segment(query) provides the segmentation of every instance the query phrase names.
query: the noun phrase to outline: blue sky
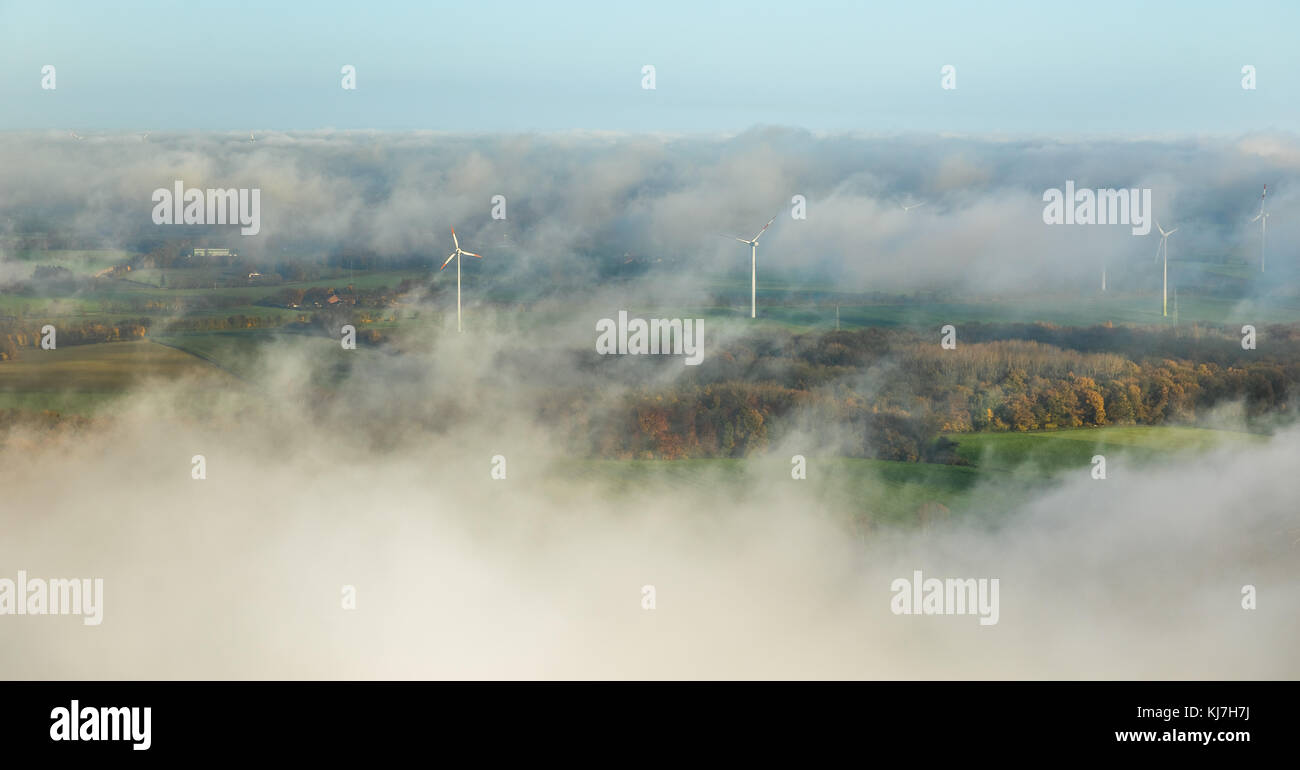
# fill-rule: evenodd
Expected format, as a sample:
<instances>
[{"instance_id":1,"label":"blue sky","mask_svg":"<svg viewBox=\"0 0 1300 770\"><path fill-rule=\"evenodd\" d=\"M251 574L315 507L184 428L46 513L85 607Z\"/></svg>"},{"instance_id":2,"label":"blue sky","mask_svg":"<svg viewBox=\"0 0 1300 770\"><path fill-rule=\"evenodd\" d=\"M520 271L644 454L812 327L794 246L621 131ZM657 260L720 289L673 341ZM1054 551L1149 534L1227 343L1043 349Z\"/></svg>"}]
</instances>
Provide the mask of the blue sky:
<instances>
[{"instance_id":1,"label":"blue sky","mask_svg":"<svg viewBox=\"0 0 1300 770\"><path fill-rule=\"evenodd\" d=\"M829 2L489 2L463 3L341 2L20 2L0 0L0 130L65 129L81 131L365 128L469 131L596 130L730 133L763 123L825 131L1006 133L1011 134L1183 134L1295 129L1300 113L1299 3ZM40 90L40 72L45 63L57 66L57 91ZM957 67L957 90L940 89L940 68L947 63ZM1240 69L1246 63L1257 67L1258 90L1242 90ZM357 91L339 87L344 63L358 68ZM640 88L644 63L657 67L657 90Z\"/></svg>"}]
</instances>

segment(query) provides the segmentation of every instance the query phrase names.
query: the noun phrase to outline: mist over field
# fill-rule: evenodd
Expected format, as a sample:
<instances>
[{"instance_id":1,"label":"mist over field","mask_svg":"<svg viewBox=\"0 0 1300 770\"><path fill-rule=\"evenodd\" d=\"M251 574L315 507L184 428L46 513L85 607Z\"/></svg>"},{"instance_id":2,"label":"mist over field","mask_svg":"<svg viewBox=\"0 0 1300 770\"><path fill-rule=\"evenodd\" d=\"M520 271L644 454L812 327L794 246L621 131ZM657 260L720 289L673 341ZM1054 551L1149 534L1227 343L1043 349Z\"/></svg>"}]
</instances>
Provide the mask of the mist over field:
<instances>
[{"instance_id":1,"label":"mist over field","mask_svg":"<svg viewBox=\"0 0 1300 770\"><path fill-rule=\"evenodd\" d=\"M922 755L1083 756L1090 750L1286 754L1300 665L1300 58L1295 0L1053 3L703 2L190 3L0 2L0 687L0 746L66 754L324 755L333 762L437 744L537 746L563 733L620 745L662 719L740 736L759 724L762 756L868 744ZM557 699L566 682L609 690L592 716ZM430 731L429 687L456 686L455 715ZM681 756L680 740L639 741Z\"/></svg>"},{"instance_id":2,"label":"mist over field","mask_svg":"<svg viewBox=\"0 0 1300 770\"><path fill-rule=\"evenodd\" d=\"M1300 138L1279 133L1197 138L1070 139L816 133L763 126L735 135L568 133L503 135L359 131L4 135L0 161L0 577L103 577L103 624L89 627L78 617L9 617L0 622L0 678L721 678L1268 679L1300 677L1300 532L1295 414L1300 365L1292 183L1300 176ZM1162 315L1155 237L1134 237L1128 226L1045 226L1042 193L1070 180L1080 188L1152 188L1155 219L1174 227L1174 315ZM193 188L260 188L261 231L153 224L151 193L179 181ZM621 312L702 322L703 364L688 367L681 356L598 356L596 324ZM898 615L891 610L893 580L925 577L999 580L998 622L984 626L975 615ZM465 262L465 333L456 333L455 271L441 271L452 229L486 259ZM1257 277L1256 213L1262 184L1270 185L1269 275ZM751 324L746 239L777 214L758 251L757 320ZM223 262L190 255L202 246L238 249ZM359 349L339 346L344 323L361 332ZM61 335L56 351L39 346L47 321ZM1111 295L1095 294L1101 267L1111 270ZM790 216L794 195L806 197L807 219ZM507 218L492 219L493 196L505 195ZM191 478L192 458L202 455L207 478ZM945 325L954 323L955 347L939 345ZM807 460L807 479L792 477L796 455Z\"/></svg>"},{"instance_id":3,"label":"mist over field","mask_svg":"<svg viewBox=\"0 0 1300 770\"><path fill-rule=\"evenodd\" d=\"M871 514L827 492L842 481L829 471L833 425L812 425L767 456L750 459L742 479L715 469L693 478L669 475L620 486L566 452L537 409L542 387L576 378L546 329L522 335L433 333L427 351L370 355L327 396L317 387L330 355L285 338L263 349L254 375L219 392L201 391L185 380L143 382L90 428L10 435L1 452L0 564L38 576L101 576L106 582L102 625L86 628L77 617L7 617L0 641L0 676L7 678L1022 678L1291 678L1299 675L1300 527L1293 503L1300 491L1291 463L1300 447L1300 432L1290 428L1256 444L1143 465L1114 457L1107 480L1093 480L1085 464L1002 510L996 520L954 520L926 528L853 525ZM890 582L918 568L928 577L995 577L1001 580L1000 622L983 627L973 615L899 616L890 612ZM524 372L499 365L533 343L553 359ZM809 458L808 480L792 480L788 455L796 450ZM1258 610L1242 611L1241 587L1258 586ZM207 479L191 479L191 456L206 456ZM356 587L356 610L340 610L340 590ZM490 477L494 454L507 458L507 479ZM641 608L644 585L656 587L655 611Z\"/></svg>"},{"instance_id":4,"label":"mist over field","mask_svg":"<svg viewBox=\"0 0 1300 770\"><path fill-rule=\"evenodd\" d=\"M628 256L676 261L680 268L666 279L688 283L690 275L743 272L744 247L721 235L749 237L774 214L781 214L761 245L765 274L800 275L884 290L957 289L967 292L1017 292L1091 285L1104 261L1115 271L1127 263L1148 270L1158 238L1133 236L1128 226L1071 227L1043 225L1043 192L1073 180L1078 188L1151 188L1155 219L1181 229L1171 248L1177 259L1229 254L1248 262L1257 259L1258 232L1252 224L1263 183L1271 186L1269 244L1277 256L1297 253L1293 184L1300 172L1300 140L1291 133L1257 133L1230 137L1052 138L824 133L764 126L731 135L628 134L607 132L488 134L350 131L106 134L52 132L8 134L0 147L0 235L55 231L95 238L104 248L148 247L162 239L211 235L213 245L236 245L248 257L269 260L345 254L441 261L448 251L451 226L494 258L497 279L516 271L552 276L556 293L597 281L602 263ZM233 229L154 225L151 193L178 180L197 188L259 188L262 192L262 231L232 240ZM807 220L790 218L794 194L807 200ZM490 218L495 195L506 197L506 219Z\"/></svg>"}]
</instances>

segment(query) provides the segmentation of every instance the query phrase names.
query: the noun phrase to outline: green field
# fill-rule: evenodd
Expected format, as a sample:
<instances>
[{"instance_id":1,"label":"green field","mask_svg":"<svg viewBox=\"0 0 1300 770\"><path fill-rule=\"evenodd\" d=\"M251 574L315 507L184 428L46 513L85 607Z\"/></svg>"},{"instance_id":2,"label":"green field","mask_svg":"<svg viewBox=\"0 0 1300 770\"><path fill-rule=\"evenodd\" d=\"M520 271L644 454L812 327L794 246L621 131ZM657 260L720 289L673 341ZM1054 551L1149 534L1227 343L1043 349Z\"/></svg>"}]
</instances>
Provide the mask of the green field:
<instances>
[{"instance_id":1,"label":"green field","mask_svg":"<svg viewBox=\"0 0 1300 770\"><path fill-rule=\"evenodd\" d=\"M695 299L665 297L654 306L639 306L633 298L629 312L660 317L704 317L723 330L750 331L766 329L805 331L834 329L837 321L842 329L878 326L936 329L945 324L1016 322L1041 322L1067 326L1088 326L1107 323L1162 326L1191 323L1236 324L1300 323L1300 298L1268 290L1287 283L1271 273L1266 281L1250 263L1192 259L1174 262L1186 281L1212 281L1170 300L1170 316L1161 315L1160 283L1145 276L1134 285L1116 285L1104 295L1091 285L1074 292L1027 296L986 296L952 301L925 294L883 301L868 292L869 288L814 278L801 282L783 274L759 275L757 320L749 319L749 284L743 270L735 276L702 275L691 293ZM303 312L255 304L285 288L341 287L351 284L360 289L393 288L403 280L434 277L454 289L454 278L426 269L355 271L336 267L322 268L325 278L274 285L241 282L233 287L180 288L158 286L164 273L170 284L229 280L239 269L210 266L139 270L127 278L96 281L92 292L66 297L0 295L0 315L21 315L28 319L116 320L126 317L166 318L184 301L205 297L238 303L229 307L189 310L191 315L224 316L240 314L294 319ZM495 280L476 265L468 280L469 303L487 302L486 311L517 314L519 323L534 326L561 319L562 311L524 309L517 304L537 294L537 285ZM84 275L129 258L123 251L105 250L26 254L33 264L64 264ZM629 298L658 285L659 276L652 274L625 281ZM702 293L714 298L711 304L697 304ZM142 302L155 303L155 309L141 309Z\"/></svg>"},{"instance_id":2,"label":"green field","mask_svg":"<svg viewBox=\"0 0 1300 770\"><path fill-rule=\"evenodd\" d=\"M380 353L363 345L352 351L344 350L338 340L302 330L253 329L247 330L185 333L162 335L155 338L157 342L187 353L220 368L249 383L256 384L265 372L268 365L288 361L290 356L303 356L298 365L308 367L310 375L325 385L336 383L355 370L364 370L369 357ZM274 358L267 360L268 354L274 354Z\"/></svg>"},{"instance_id":3,"label":"green field","mask_svg":"<svg viewBox=\"0 0 1300 770\"><path fill-rule=\"evenodd\" d=\"M0 314L15 316L24 316L30 319L53 319L63 317L72 317L92 314L100 311L104 305L97 299L80 297L48 298L8 294L0 294Z\"/></svg>"},{"instance_id":4,"label":"green field","mask_svg":"<svg viewBox=\"0 0 1300 770\"><path fill-rule=\"evenodd\" d=\"M234 275L230 269L208 268L186 269L143 269L132 272L128 278L96 280L92 291L71 296L55 296L0 294L0 315L20 317L30 320L62 320L114 322L126 318L150 318L158 322L174 317L187 300L210 298L238 304L210 308L198 307L185 311L187 317L226 317L237 315L278 318L282 321L294 321L311 309L292 309L255 304L286 288L306 289L316 287L339 288L352 284L358 289L395 288L404 278L428 277L428 271L414 270L358 272L353 274L346 270L329 271L334 277L272 285L250 283L231 287L185 288L159 287L163 273L173 282L182 275L189 279L224 280ZM142 308L139 303L154 303L151 309ZM41 259L39 264L53 264L57 262Z\"/></svg>"},{"instance_id":5,"label":"green field","mask_svg":"<svg viewBox=\"0 0 1300 770\"><path fill-rule=\"evenodd\" d=\"M773 483L797 485L790 489L809 493L809 502L873 525L914 523L921 509L936 503L951 510L969 512L993 500L989 495L976 491L982 475L976 468L837 457L807 457L807 480L792 480L790 458L763 457L747 459L699 459L664 461L628 460L590 460L565 463L555 471L566 478L572 475L598 484L615 497L623 493L641 494L662 488L665 500L673 499L673 491L688 488L742 500L756 489L770 489ZM807 515L806 508L791 508L791 516Z\"/></svg>"},{"instance_id":6,"label":"green field","mask_svg":"<svg viewBox=\"0 0 1300 770\"><path fill-rule=\"evenodd\" d=\"M1175 318L1172 300L1169 317L1161 316L1160 296L1120 295L1103 299L1076 296L1030 300L1019 298L980 302L935 302L869 303L852 296L841 297L838 309L840 328L847 329L875 326L940 328L943 324L1029 322L1051 323L1063 326L1093 326L1107 323L1162 326L1193 322L1217 324L1249 323L1256 324L1300 322L1300 302L1276 300L1255 302L1204 297L1180 299ZM661 317L704 317L720 321L750 324L750 328L768 326L802 331L835 329L836 323L836 300L818 300L816 305L782 305L783 298L769 298L765 304L763 290L759 291L757 319L750 320L748 302L727 306L629 309L632 313L655 314Z\"/></svg>"},{"instance_id":7,"label":"green field","mask_svg":"<svg viewBox=\"0 0 1300 770\"><path fill-rule=\"evenodd\" d=\"M59 266L79 275L90 276L115 265L124 263L132 257L129 252L119 249L95 249L89 250L18 251L13 253L12 258L17 260L31 263L32 265Z\"/></svg>"},{"instance_id":8,"label":"green field","mask_svg":"<svg viewBox=\"0 0 1300 770\"><path fill-rule=\"evenodd\" d=\"M1089 474L1093 455L1105 453L1110 471L1128 459L1148 464L1224 447L1244 447L1267 441L1266 436L1190 427L1141 426L1065 430L1039 433L950 434L959 444L958 454L972 464L963 466L896 462L844 457L808 457L808 478L800 483L791 479L789 458L703 459L668 461L615 461L593 460L567 464L555 471L595 481L613 495L663 488L665 499L672 499L671 490L686 487L742 500L753 489L772 489L772 483L806 484L810 501L871 525L915 525L925 516L943 515L977 524L994 524L1018 503L1050 486L1063 473ZM790 515L801 515L804 511L792 510Z\"/></svg>"},{"instance_id":9,"label":"green field","mask_svg":"<svg viewBox=\"0 0 1300 770\"><path fill-rule=\"evenodd\" d=\"M189 354L146 340L59 347L54 350L27 349L19 360L0 362L0 407L64 411L76 413L92 413L111 402L112 398L145 380L190 378L195 389L229 388L235 381L230 375Z\"/></svg>"},{"instance_id":10,"label":"green field","mask_svg":"<svg viewBox=\"0 0 1300 770\"><path fill-rule=\"evenodd\" d=\"M62 414L91 415L101 411L121 395L120 391L89 392L85 391L61 391L57 392L39 391L10 391L0 390L0 409L13 409L28 412L37 412L52 411ZM0 363L0 369L6 364Z\"/></svg>"},{"instance_id":11,"label":"green field","mask_svg":"<svg viewBox=\"0 0 1300 770\"><path fill-rule=\"evenodd\" d=\"M305 289L314 288L340 288L351 285L358 289L394 288L405 279L429 278L429 270L364 271L332 270L327 277L314 280L271 284L241 279L238 270L231 268L201 268L144 269L133 271L128 279L113 280L95 294L111 298L144 298L164 300L180 297L207 296L230 296L249 297L252 302L268 296L287 288ZM190 281L211 281L215 283L231 279L239 279L239 285L193 288L160 288L159 284L164 273L173 284L179 279Z\"/></svg>"},{"instance_id":12,"label":"green field","mask_svg":"<svg viewBox=\"0 0 1300 770\"><path fill-rule=\"evenodd\" d=\"M906 463L854 458L808 456L808 479L795 489L808 496L803 503L870 527L914 524L939 517L993 525L1016 504L1050 485L1063 474L1089 472L1093 455L1105 454L1111 474L1119 468L1170 460L1218 448L1245 448L1268 440L1262 435L1184 426L1114 426L1045 432L950 434L965 465ZM325 384L333 377L344 377L355 359L344 356L336 341L306 333L288 336L267 329L170 335L151 340L72 346L51 351L27 350L19 360L0 363L0 407L93 414L111 404L114 397L147 378L185 379L198 392L239 388L239 378L255 382L270 346L286 345L311 357L314 375ZM663 489L664 499L672 499L672 490L688 487L739 499L791 479L789 457L762 456L746 459L701 459L670 461L569 460L554 470L562 476L585 478L615 495ZM346 355L381 355L364 349Z\"/></svg>"},{"instance_id":13,"label":"green field","mask_svg":"<svg viewBox=\"0 0 1300 770\"><path fill-rule=\"evenodd\" d=\"M1267 441L1267 436L1242 432L1182 426L1110 426L1099 428L1084 428L1036 432L950 434L946 437L958 442L957 455L984 471L1013 471L1025 473L1057 473L1079 468L1089 468L1093 455L1102 454L1109 459L1122 456L1146 463L1168 458L1173 455L1205 451L1221 447L1247 447Z\"/></svg>"}]
</instances>

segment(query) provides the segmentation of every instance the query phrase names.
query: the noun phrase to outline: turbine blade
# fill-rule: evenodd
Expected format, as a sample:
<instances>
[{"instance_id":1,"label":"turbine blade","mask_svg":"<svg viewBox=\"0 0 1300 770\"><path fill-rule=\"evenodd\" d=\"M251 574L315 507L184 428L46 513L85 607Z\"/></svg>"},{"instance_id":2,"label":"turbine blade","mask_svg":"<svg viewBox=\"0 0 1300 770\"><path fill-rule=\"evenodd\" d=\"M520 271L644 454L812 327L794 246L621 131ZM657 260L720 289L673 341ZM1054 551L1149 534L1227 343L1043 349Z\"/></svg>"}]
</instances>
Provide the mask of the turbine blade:
<instances>
[{"instance_id":1,"label":"turbine blade","mask_svg":"<svg viewBox=\"0 0 1300 770\"><path fill-rule=\"evenodd\" d=\"M482 255L477 254L472 252L462 251L461 253L469 256L478 258L483 259Z\"/></svg>"},{"instance_id":2,"label":"turbine blade","mask_svg":"<svg viewBox=\"0 0 1300 770\"><path fill-rule=\"evenodd\" d=\"M752 241L756 242L759 238L770 226L780 214L779 212L778 214L773 216L754 237Z\"/></svg>"},{"instance_id":3,"label":"turbine blade","mask_svg":"<svg viewBox=\"0 0 1300 770\"><path fill-rule=\"evenodd\" d=\"M440 271L448 265L457 255L454 251L440 267Z\"/></svg>"},{"instance_id":4,"label":"turbine blade","mask_svg":"<svg viewBox=\"0 0 1300 770\"><path fill-rule=\"evenodd\" d=\"M1167 233L1167 235L1171 235L1176 232L1177 232L1179 228L1174 228Z\"/></svg>"},{"instance_id":5,"label":"turbine blade","mask_svg":"<svg viewBox=\"0 0 1300 770\"><path fill-rule=\"evenodd\" d=\"M459 249L459 245L457 237L453 226L451 230L453 237L454 244L457 249Z\"/></svg>"},{"instance_id":6,"label":"turbine blade","mask_svg":"<svg viewBox=\"0 0 1300 770\"><path fill-rule=\"evenodd\" d=\"M1263 217L1263 213L1259 214L1255 217L1250 220L1251 223L1258 221Z\"/></svg>"}]
</instances>

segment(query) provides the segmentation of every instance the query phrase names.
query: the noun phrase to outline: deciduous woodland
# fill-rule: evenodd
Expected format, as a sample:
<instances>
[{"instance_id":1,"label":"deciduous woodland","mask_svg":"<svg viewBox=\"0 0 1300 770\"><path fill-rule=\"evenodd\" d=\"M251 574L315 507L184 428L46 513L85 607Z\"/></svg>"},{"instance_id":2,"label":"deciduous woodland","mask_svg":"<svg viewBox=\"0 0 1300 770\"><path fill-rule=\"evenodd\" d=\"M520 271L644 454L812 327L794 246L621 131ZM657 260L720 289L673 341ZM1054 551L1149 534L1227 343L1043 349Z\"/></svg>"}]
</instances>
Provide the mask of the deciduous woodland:
<instances>
[{"instance_id":1,"label":"deciduous woodland","mask_svg":"<svg viewBox=\"0 0 1300 770\"><path fill-rule=\"evenodd\" d=\"M639 389L627 399L620 420L586 424L580 398L555 408L593 434L597 454L633 458L738 457L762 451L803 425L839 425L853 437L841 447L846 454L901 461L960 462L943 434L976 431L1025 431L1092 426L1197 423L1217 407L1240 403L1247 418L1288 417L1300 367L1296 357L1300 336L1292 326L1267 328L1267 350L1244 350L1231 329L1199 327L1161 331L1114 327L1068 328L1038 325L973 325L963 328L966 341L949 351L919 332L873 329L812 334L769 334L727 342L673 387Z\"/></svg>"},{"instance_id":2,"label":"deciduous woodland","mask_svg":"<svg viewBox=\"0 0 1300 770\"><path fill-rule=\"evenodd\" d=\"M815 333L776 331L713 342L701 365L668 377L645 377L666 364L655 357L638 361L571 352L586 386L573 390L557 387L545 400L541 416L555 430L567 433L572 450L580 454L625 458L741 457L763 452L800 427L834 425L850 438L836 440L842 454L900 461L961 462L945 434L979 431L1027 431L1110 425L1194 424L1225 404L1239 405L1247 419L1288 418L1300 368L1300 329L1292 325L1263 327L1257 349L1243 349L1238 328L1196 325L1162 329L1120 326L1062 327L1049 324L974 324L961 325L956 349L941 348L937 331L881 328ZM351 291L312 290L317 294L292 297L294 306L316 298L295 322L273 317L203 315L169 319L160 325L149 318L59 326L59 346L143 338L153 332L293 327L309 333L332 337L341 324L350 322L363 329L362 342L372 345L389 341L379 332L365 327L384 310L366 308ZM40 345L40 321L0 320L0 361L15 358ZM612 381L625 387L616 407L597 397Z\"/></svg>"}]
</instances>

